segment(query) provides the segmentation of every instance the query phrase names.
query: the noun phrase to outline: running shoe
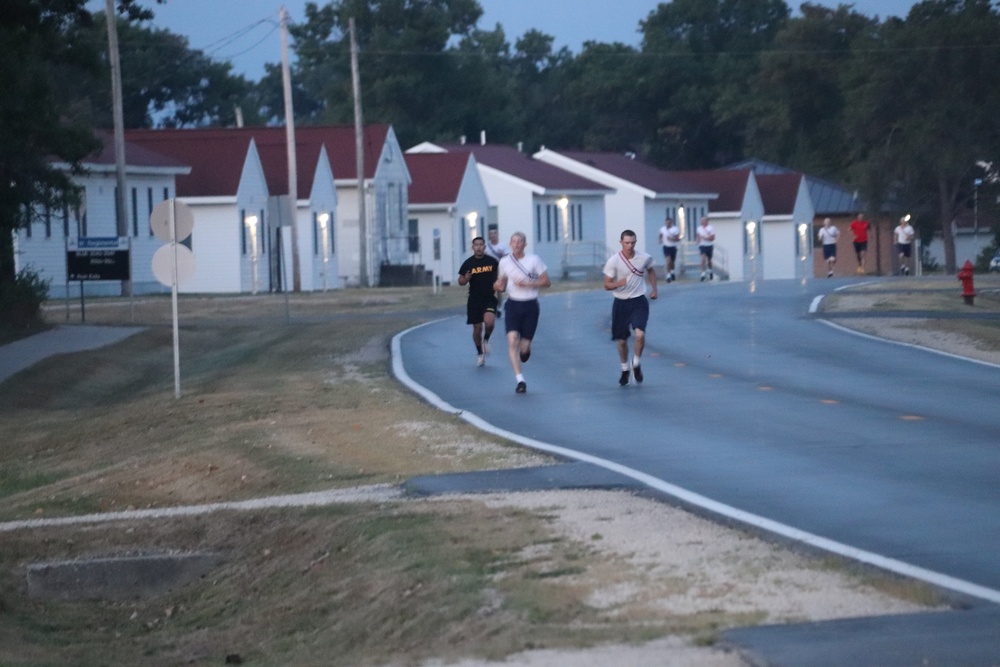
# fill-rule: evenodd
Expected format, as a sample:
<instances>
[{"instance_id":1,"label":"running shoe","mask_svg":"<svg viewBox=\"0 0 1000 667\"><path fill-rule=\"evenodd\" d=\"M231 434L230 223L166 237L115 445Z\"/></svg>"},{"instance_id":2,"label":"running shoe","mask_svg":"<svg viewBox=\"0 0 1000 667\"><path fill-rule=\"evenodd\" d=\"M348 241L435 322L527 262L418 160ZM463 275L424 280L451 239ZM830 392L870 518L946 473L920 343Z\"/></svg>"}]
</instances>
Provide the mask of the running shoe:
<instances>
[{"instance_id":1,"label":"running shoe","mask_svg":"<svg viewBox=\"0 0 1000 667\"><path fill-rule=\"evenodd\" d=\"M482 346L483 350L483 354L490 354L491 350L491 348L488 340L484 339Z\"/></svg>"},{"instance_id":2,"label":"running shoe","mask_svg":"<svg viewBox=\"0 0 1000 667\"><path fill-rule=\"evenodd\" d=\"M644 378L642 370L640 365L633 365L632 372L637 383L642 383Z\"/></svg>"},{"instance_id":3,"label":"running shoe","mask_svg":"<svg viewBox=\"0 0 1000 667\"><path fill-rule=\"evenodd\" d=\"M531 353L530 348L528 351L520 353L520 360L523 364L524 363L528 361L531 355Z\"/></svg>"},{"instance_id":4,"label":"running shoe","mask_svg":"<svg viewBox=\"0 0 1000 667\"><path fill-rule=\"evenodd\" d=\"M701 276L700 277L700 281L705 281L707 276L705 272L702 272Z\"/></svg>"},{"instance_id":5,"label":"running shoe","mask_svg":"<svg viewBox=\"0 0 1000 667\"><path fill-rule=\"evenodd\" d=\"M629 382L629 370L623 370L620 377L619 382L620 386L626 386Z\"/></svg>"},{"instance_id":6,"label":"running shoe","mask_svg":"<svg viewBox=\"0 0 1000 667\"><path fill-rule=\"evenodd\" d=\"M485 365L485 354L481 354L477 356L477 366L481 367Z\"/></svg>"},{"instance_id":7,"label":"running shoe","mask_svg":"<svg viewBox=\"0 0 1000 667\"><path fill-rule=\"evenodd\" d=\"M833 276L833 272L831 271L829 271L827 276L828 278L832 278Z\"/></svg>"},{"instance_id":8,"label":"running shoe","mask_svg":"<svg viewBox=\"0 0 1000 667\"><path fill-rule=\"evenodd\" d=\"M904 265L903 270L903 275L909 276L910 272L908 267Z\"/></svg>"},{"instance_id":9,"label":"running shoe","mask_svg":"<svg viewBox=\"0 0 1000 667\"><path fill-rule=\"evenodd\" d=\"M515 390L516 393L522 394L526 393L526 382L522 381L517 383Z\"/></svg>"}]
</instances>

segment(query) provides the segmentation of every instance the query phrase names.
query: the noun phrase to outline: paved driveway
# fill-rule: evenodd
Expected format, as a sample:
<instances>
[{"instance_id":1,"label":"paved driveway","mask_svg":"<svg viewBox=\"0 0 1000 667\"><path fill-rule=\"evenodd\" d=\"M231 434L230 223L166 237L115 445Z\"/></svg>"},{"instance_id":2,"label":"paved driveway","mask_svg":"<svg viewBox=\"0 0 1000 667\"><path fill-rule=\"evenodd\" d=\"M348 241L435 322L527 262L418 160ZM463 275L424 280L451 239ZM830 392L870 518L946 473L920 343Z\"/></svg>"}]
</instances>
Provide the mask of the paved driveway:
<instances>
[{"instance_id":1,"label":"paved driveway","mask_svg":"<svg viewBox=\"0 0 1000 667\"><path fill-rule=\"evenodd\" d=\"M397 370L473 421L514 433L525 441L616 469L687 501L788 536L1000 603L1000 391L1000 369L852 334L833 328L807 315L814 297L837 286L837 281L759 283L683 284L663 287L652 307L643 385L617 386L619 371L614 344L609 340L610 296L602 291L549 295L542 299L541 323L531 360L524 366L529 393L516 396L500 327L487 367L477 369L470 331L462 316L429 324L401 335L395 342Z\"/></svg>"}]
</instances>

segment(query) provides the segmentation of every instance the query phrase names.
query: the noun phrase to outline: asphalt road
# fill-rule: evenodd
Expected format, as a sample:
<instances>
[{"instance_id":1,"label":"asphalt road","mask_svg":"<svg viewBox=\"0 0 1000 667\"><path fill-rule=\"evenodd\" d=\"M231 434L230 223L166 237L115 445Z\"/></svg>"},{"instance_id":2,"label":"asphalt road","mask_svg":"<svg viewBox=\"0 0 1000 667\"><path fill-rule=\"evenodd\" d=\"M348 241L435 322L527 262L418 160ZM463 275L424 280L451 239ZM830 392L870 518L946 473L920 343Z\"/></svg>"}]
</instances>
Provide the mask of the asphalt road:
<instances>
[{"instance_id":1,"label":"asphalt road","mask_svg":"<svg viewBox=\"0 0 1000 667\"><path fill-rule=\"evenodd\" d=\"M486 367L477 368L470 330L460 315L404 332L394 342L397 374L421 387L426 397L484 427L500 429L524 442L624 473L682 500L789 537L993 602L1000 602L1000 368L847 333L807 314L813 298L845 283L832 281L684 284L661 286L659 299L652 304L642 385L619 386L617 353L610 339L610 295L600 290L543 296L541 321L530 361L525 366L528 394L516 395L501 323Z\"/></svg>"}]
</instances>

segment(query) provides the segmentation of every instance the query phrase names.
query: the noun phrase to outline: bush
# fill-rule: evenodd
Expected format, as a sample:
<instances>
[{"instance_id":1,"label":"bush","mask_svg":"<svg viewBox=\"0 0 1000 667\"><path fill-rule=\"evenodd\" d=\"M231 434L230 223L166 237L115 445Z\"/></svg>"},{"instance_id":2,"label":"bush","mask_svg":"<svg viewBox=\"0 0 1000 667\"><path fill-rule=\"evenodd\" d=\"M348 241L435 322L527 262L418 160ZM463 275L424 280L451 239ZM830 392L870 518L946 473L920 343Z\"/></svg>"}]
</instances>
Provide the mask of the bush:
<instances>
[{"instance_id":1,"label":"bush","mask_svg":"<svg viewBox=\"0 0 1000 667\"><path fill-rule=\"evenodd\" d=\"M38 273L32 270L25 268L17 274L13 283L0 283L0 328L10 332L34 328L41 324L40 311L41 306L49 296L49 280L42 279Z\"/></svg>"}]
</instances>

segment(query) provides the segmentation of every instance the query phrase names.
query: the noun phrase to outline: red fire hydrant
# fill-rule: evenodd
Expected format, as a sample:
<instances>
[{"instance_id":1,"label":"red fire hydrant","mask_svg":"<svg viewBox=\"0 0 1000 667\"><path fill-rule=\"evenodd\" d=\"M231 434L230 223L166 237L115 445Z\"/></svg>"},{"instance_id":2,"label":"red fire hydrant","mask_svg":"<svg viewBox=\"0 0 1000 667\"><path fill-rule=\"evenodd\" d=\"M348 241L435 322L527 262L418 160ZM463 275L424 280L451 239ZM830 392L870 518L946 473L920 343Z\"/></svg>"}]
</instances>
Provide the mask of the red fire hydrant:
<instances>
[{"instance_id":1,"label":"red fire hydrant","mask_svg":"<svg viewBox=\"0 0 1000 667\"><path fill-rule=\"evenodd\" d=\"M974 305L974 300L975 294L973 281L974 269L971 261L967 260L959 272L957 277L962 284L963 290L962 294L964 301L967 305Z\"/></svg>"}]
</instances>

